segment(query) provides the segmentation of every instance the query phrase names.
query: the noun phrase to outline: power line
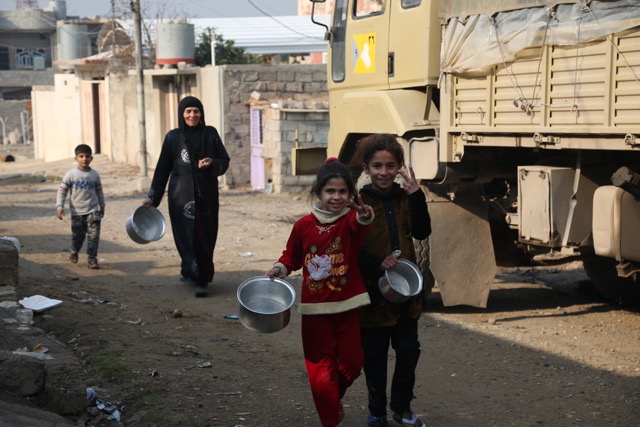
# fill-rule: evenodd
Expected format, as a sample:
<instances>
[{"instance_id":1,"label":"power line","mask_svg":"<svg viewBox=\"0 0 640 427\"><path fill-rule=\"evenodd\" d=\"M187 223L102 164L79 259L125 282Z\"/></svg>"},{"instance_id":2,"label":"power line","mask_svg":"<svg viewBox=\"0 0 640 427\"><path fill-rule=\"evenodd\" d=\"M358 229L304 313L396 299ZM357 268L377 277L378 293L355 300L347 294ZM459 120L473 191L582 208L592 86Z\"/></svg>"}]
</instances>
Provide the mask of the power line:
<instances>
[{"instance_id":1,"label":"power line","mask_svg":"<svg viewBox=\"0 0 640 427\"><path fill-rule=\"evenodd\" d=\"M254 8L267 17L268 17L276 22L285 28L295 33L303 36L309 38L320 40L324 40L324 38L321 38L313 36L308 35L300 32L288 26L287 25L268 13L263 10L255 4L254 5L253 0L247 0Z\"/></svg>"}]
</instances>

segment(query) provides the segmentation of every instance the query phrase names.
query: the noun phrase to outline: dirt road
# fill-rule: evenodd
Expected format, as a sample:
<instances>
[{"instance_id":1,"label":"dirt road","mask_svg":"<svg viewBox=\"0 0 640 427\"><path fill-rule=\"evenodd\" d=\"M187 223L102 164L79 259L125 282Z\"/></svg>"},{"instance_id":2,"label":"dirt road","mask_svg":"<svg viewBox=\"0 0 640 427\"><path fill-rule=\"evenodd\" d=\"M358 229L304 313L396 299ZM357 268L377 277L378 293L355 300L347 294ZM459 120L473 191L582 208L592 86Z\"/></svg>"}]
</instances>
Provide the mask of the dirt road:
<instances>
[{"instance_id":1,"label":"dirt road","mask_svg":"<svg viewBox=\"0 0 640 427\"><path fill-rule=\"evenodd\" d=\"M21 240L19 297L39 294L63 300L63 304L36 316L35 324L72 348L87 368L86 385L95 386L100 397L118 406L123 415L121 426L319 426L306 378L299 337L300 317L295 311L287 328L275 334L257 334L246 329L232 316L237 313L236 288L244 279L264 273L280 254L294 220L308 211L304 195L270 195L244 190L224 191L221 196L221 229L215 256L217 273L209 297L196 300L191 289L178 282L178 258L170 232L159 242L139 246L127 237L123 223L144 197L136 192L137 170L99 158L93 164L103 177L107 200L99 257L101 270L88 270L84 254L77 265L67 262L70 224L55 218L54 201L59 178L71 165L71 160L47 165L32 161L0 164L0 234ZM640 426L640 315L633 309L609 305L580 290L586 280L580 262L565 265L503 270L496 278L487 309L443 307L436 288L430 299L429 309L419 323L422 348L414 408L431 426ZM347 393L345 426L362 426L367 415L365 383L361 377ZM86 417L87 425L117 426L116 421ZM5 178L13 172L47 175L46 181L28 176ZM290 283L299 288L299 276L291 276ZM165 202L160 210L167 215Z\"/></svg>"}]
</instances>

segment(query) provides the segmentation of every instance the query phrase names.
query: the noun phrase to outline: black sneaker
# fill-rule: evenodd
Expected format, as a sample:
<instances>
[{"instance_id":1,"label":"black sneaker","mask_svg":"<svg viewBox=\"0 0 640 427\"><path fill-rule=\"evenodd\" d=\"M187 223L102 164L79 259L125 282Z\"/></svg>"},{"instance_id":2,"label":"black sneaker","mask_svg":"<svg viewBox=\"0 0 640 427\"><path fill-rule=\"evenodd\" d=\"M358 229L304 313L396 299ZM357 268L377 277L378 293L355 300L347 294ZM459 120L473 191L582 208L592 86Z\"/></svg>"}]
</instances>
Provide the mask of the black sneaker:
<instances>
[{"instance_id":1,"label":"black sneaker","mask_svg":"<svg viewBox=\"0 0 640 427\"><path fill-rule=\"evenodd\" d=\"M98 269L100 268L97 260L93 259L92 259L88 261L88 268L91 269Z\"/></svg>"},{"instance_id":2,"label":"black sneaker","mask_svg":"<svg viewBox=\"0 0 640 427\"><path fill-rule=\"evenodd\" d=\"M195 290L195 296L198 297L203 297L207 296L207 285L205 284L197 284Z\"/></svg>"},{"instance_id":3,"label":"black sneaker","mask_svg":"<svg viewBox=\"0 0 640 427\"><path fill-rule=\"evenodd\" d=\"M78 262L78 253L70 253L69 257L69 261L74 264Z\"/></svg>"}]
</instances>

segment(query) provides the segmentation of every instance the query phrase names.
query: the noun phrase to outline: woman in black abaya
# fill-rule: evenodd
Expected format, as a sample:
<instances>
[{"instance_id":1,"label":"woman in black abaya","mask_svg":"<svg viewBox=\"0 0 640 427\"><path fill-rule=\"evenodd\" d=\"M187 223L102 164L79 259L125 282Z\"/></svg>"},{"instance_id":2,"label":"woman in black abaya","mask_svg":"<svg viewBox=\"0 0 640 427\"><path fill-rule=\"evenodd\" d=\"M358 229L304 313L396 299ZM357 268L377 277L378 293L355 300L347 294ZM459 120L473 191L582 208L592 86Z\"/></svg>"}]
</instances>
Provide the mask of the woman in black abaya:
<instances>
[{"instance_id":1,"label":"woman in black abaya","mask_svg":"<svg viewBox=\"0 0 640 427\"><path fill-rule=\"evenodd\" d=\"M216 242L218 230L219 197L217 177L223 175L228 168L230 159L215 127L205 125L203 105L196 97L188 96L179 103L178 112L179 128L169 131L165 137L148 196L143 205L156 207L160 204L168 181L169 212L175 244L181 258L181 280L186 283L195 285L195 297L206 297L208 284L212 281L214 274L213 254Z\"/></svg>"}]
</instances>

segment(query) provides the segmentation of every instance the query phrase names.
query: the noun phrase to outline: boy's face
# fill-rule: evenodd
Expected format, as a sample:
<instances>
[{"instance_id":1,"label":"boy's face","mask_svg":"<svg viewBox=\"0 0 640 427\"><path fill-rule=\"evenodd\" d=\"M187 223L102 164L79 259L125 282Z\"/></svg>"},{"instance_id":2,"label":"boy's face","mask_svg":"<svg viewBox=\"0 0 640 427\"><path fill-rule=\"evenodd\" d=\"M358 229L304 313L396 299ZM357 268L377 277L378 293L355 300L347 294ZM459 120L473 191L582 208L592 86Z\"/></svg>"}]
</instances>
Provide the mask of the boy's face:
<instances>
[{"instance_id":1,"label":"boy's face","mask_svg":"<svg viewBox=\"0 0 640 427\"><path fill-rule=\"evenodd\" d=\"M91 162L93 158L91 154L87 153L80 153L75 156L75 159L79 167L84 170L89 168Z\"/></svg>"}]
</instances>

